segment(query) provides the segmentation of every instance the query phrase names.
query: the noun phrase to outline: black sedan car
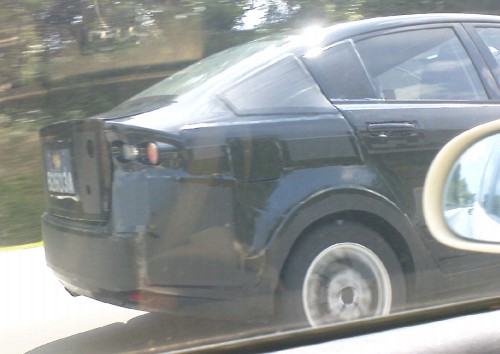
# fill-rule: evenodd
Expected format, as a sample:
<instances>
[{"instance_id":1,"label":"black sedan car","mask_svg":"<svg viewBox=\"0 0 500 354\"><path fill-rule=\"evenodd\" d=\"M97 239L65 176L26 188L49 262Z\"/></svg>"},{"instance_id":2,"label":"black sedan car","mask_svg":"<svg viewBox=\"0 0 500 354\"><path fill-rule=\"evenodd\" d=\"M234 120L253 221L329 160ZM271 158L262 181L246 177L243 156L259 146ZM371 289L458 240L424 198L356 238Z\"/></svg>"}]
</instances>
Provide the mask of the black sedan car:
<instances>
[{"instance_id":1,"label":"black sedan car","mask_svg":"<svg viewBox=\"0 0 500 354\"><path fill-rule=\"evenodd\" d=\"M418 305L485 294L500 287L490 281L500 276L500 257L456 250L433 241L425 227L421 207L421 192L428 166L439 149L450 139L466 129L500 117L500 17L471 15L415 15L365 20L254 41L206 58L140 93L109 112L88 119L67 121L46 126L40 132L46 178L47 211L43 216L43 234L47 261L69 292L133 308L166 312L246 319L268 318L274 314L291 323L323 324L385 314Z\"/></svg>"}]
</instances>

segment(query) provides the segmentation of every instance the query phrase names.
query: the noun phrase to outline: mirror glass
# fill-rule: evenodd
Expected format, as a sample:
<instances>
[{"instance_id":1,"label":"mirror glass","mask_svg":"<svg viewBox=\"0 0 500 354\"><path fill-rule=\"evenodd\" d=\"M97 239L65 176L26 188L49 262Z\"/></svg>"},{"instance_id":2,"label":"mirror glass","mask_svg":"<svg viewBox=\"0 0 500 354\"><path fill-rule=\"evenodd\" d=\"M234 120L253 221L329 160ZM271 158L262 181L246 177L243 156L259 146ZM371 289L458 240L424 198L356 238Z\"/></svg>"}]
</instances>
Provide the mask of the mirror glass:
<instances>
[{"instance_id":1,"label":"mirror glass","mask_svg":"<svg viewBox=\"0 0 500 354\"><path fill-rule=\"evenodd\" d=\"M475 240L500 243L500 133L485 138L474 144L463 153L454 165L448 177L444 192L443 205L444 214L449 227L457 234L462 237Z\"/></svg>"}]
</instances>

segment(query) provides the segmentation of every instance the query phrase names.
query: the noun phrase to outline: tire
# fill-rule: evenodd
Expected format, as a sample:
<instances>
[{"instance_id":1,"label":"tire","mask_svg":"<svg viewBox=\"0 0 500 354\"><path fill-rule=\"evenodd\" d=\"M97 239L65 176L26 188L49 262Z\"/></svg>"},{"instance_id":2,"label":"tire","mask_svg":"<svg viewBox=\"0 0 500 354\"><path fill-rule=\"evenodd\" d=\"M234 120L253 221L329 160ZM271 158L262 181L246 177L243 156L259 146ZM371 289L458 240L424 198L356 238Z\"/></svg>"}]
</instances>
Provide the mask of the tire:
<instances>
[{"instance_id":1,"label":"tire","mask_svg":"<svg viewBox=\"0 0 500 354\"><path fill-rule=\"evenodd\" d=\"M291 252L283 269L277 299L278 318L281 324L293 327L308 325L313 327L364 318L385 315L397 309L403 308L406 302L406 287L404 275L401 265L393 250L378 233L362 225L352 222L340 221L318 227L301 239Z\"/></svg>"}]
</instances>

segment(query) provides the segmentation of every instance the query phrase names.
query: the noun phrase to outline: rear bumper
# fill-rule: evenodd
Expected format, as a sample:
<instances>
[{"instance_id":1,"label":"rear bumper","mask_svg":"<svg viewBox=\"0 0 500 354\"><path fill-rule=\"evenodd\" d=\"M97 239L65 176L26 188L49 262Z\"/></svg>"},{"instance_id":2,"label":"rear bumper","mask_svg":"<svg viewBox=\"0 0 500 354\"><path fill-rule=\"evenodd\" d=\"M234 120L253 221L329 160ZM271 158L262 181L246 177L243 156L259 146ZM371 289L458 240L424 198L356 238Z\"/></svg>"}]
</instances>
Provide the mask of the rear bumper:
<instances>
[{"instance_id":1,"label":"rear bumper","mask_svg":"<svg viewBox=\"0 0 500 354\"><path fill-rule=\"evenodd\" d=\"M124 292L139 289L139 276L136 253L137 249L137 238L133 236L110 236L106 226L96 226L80 225L45 213L42 217L42 234L44 242L47 264L56 274L61 281L70 289L80 289L79 293L86 295L91 293L110 292Z\"/></svg>"},{"instance_id":2,"label":"rear bumper","mask_svg":"<svg viewBox=\"0 0 500 354\"><path fill-rule=\"evenodd\" d=\"M141 251L140 235L134 234L123 236L112 235L106 226L91 226L75 221L71 221L45 213L42 217L42 231L47 263L69 292L74 295L83 295L101 301L120 306L147 311L182 314L190 316L223 319L261 320L270 314L270 296L248 294L245 288L207 287L153 287L146 284L147 272L145 268L144 256Z\"/></svg>"}]
</instances>

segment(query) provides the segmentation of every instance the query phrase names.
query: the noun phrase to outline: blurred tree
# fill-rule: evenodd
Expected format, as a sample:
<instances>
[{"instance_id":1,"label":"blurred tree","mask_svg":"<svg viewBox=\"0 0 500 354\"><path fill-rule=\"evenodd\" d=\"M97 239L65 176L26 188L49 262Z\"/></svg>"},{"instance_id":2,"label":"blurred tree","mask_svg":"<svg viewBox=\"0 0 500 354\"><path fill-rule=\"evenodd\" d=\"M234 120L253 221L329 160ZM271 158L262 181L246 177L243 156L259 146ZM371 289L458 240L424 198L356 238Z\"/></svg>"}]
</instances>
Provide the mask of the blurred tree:
<instances>
[{"instance_id":1,"label":"blurred tree","mask_svg":"<svg viewBox=\"0 0 500 354\"><path fill-rule=\"evenodd\" d=\"M225 0L221 1L204 1L204 8L203 16L206 30L209 31L227 31L232 30L245 11L245 1L238 1Z\"/></svg>"},{"instance_id":2,"label":"blurred tree","mask_svg":"<svg viewBox=\"0 0 500 354\"><path fill-rule=\"evenodd\" d=\"M292 22L299 25L307 25L315 22L323 25L327 25L335 22L359 19L363 17L362 8L365 0L322 0L318 1L310 0L293 0L291 1L298 9L291 19Z\"/></svg>"},{"instance_id":3,"label":"blurred tree","mask_svg":"<svg viewBox=\"0 0 500 354\"><path fill-rule=\"evenodd\" d=\"M472 199L474 195L470 191L467 183L465 179L461 174L461 166L462 165L458 164L453 171L452 176L448 184L445 201L447 205L455 207L463 207L467 206L467 203Z\"/></svg>"}]
</instances>

